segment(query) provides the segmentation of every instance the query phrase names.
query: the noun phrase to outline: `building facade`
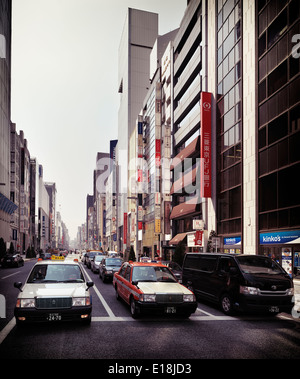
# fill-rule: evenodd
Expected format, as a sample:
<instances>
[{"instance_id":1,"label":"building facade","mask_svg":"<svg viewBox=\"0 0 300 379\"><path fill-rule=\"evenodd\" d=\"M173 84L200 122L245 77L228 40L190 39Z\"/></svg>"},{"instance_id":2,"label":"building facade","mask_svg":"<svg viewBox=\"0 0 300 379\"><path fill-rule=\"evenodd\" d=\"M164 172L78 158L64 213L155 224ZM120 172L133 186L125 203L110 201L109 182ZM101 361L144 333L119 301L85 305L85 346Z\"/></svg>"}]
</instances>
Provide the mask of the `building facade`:
<instances>
[{"instance_id":1,"label":"building facade","mask_svg":"<svg viewBox=\"0 0 300 379\"><path fill-rule=\"evenodd\" d=\"M10 158L11 108L11 39L12 5L11 0L3 0L0 4L0 82L1 86L0 97L1 104L0 111L0 186L0 238L3 238L4 242L9 243L11 239L10 230L10 226L11 216L16 209L15 204L10 199Z\"/></svg>"},{"instance_id":2,"label":"building facade","mask_svg":"<svg viewBox=\"0 0 300 379\"><path fill-rule=\"evenodd\" d=\"M124 252L129 245L128 218L132 208L136 209L129 182L129 178L135 176L135 169L129 170L129 161L135 161L135 146L131 148L129 140L135 145L135 139L132 135L136 133L136 120L141 108L149 86L150 70L149 60L151 51L158 34L158 15L154 13L128 8L122 35L120 40L119 51L118 80L119 84L120 102L118 117L118 139L117 152L118 176L117 180L118 184L118 239L120 242L119 250Z\"/></svg>"}]
</instances>

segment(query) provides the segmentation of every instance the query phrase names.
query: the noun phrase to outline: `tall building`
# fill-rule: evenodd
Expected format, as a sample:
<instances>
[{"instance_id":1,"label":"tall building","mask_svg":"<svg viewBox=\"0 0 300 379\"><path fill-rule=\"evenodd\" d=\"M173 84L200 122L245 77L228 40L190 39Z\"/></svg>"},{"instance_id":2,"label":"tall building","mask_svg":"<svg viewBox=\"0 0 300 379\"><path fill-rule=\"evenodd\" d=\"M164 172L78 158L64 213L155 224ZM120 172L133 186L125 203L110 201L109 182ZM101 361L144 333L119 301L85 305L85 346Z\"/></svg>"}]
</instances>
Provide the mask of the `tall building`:
<instances>
[{"instance_id":1,"label":"tall building","mask_svg":"<svg viewBox=\"0 0 300 379\"><path fill-rule=\"evenodd\" d=\"M46 181L45 186L49 196L49 239L50 247L52 248L56 248L57 244L55 232L55 228L56 210L56 194L57 192L55 183L47 183Z\"/></svg>"},{"instance_id":2,"label":"tall building","mask_svg":"<svg viewBox=\"0 0 300 379\"><path fill-rule=\"evenodd\" d=\"M19 208L20 196L20 137L17 132L15 124L11 123L11 133L10 144L11 146L10 150L11 160L10 187L10 198L13 203ZM11 242L13 243L15 251L20 252L21 247L20 234L20 221L19 212L16 210L11 216L10 226L11 230L10 237L11 235Z\"/></svg>"},{"instance_id":3,"label":"tall building","mask_svg":"<svg viewBox=\"0 0 300 379\"><path fill-rule=\"evenodd\" d=\"M172 223L172 238L169 245L176 245L181 242L187 245L191 252L195 246L194 239L194 220L202 221L207 218L207 200L201 196L200 189L200 136L203 135L202 131L200 99L202 91L207 91L207 66L205 62L207 46L205 40L207 36L205 25L206 25L205 2L198 0L192 0L188 4L173 45L173 107L172 130L173 139L172 144L172 162L171 166L172 184L171 190L172 200L172 210L170 216ZM200 247L204 246L204 240Z\"/></svg>"},{"instance_id":4,"label":"tall building","mask_svg":"<svg viewBox=\"0 0 300 379\"><path fill-rule=\"evenodd\" d=\"M11 0L2 0L0 4L0 85L1 83L0 100L1 104L0 111L0 192L0 238L3 238L5 242L10 242L11 238L10 231L10 226L11 216L17 207L15 205L10 199L10 142L11 98L11 28L12 6Z\"/></svg>"},{"instance_id":5,"label":"tall building","mask_svg":"<svg viewBox=\"0 0 300 379\"><path fill-rule=\"evenodd\" d=\"M299 52L300 26L299 2L292 0L222 0L208 1L190 0L188 4L174 43L174 83L173 132L173 205L171 215L173 227L172 243L176 245L180 240L186 244L186 250L201 250L200 245L194 246L194 237L199 218L209 243L204 243L203 249L218 249L231 253L265 254L276 258L292 276L294 266L299 266L300 246L300 202L295 181L300 172L300 157L299 152L300 130L299 114L300 106L300 65ZM196 183L195 192L179 192L186 183ZM179 175L176 180L176 165L180 165L180 160L190 158L185 167L177 171ZM200 181L197 185L197 162L200 157ZM191 196L200 197L199 202L191 203Z\"/></svg>"},{"instance_id":6,"label":"tall building","mask_svg":"<svg viewBox=\"0 0 300 379\"><path fill-rule=\"evenodd\" d=\"M135 159L135 146L130 147L129 143L132 133L135 133L136 120L141 108L149 86L150 72L149 59L151 51L158 34L158 14L129 8L127 13L119 48L119 59L118 78L120 98L120 103L118 115L118 143L117 147L118 177L118 238L120 242L119 250L122 251L127 247L128 222L127 218L132 206L132 197L131 191L128 180L134 172L129 172L129 162Z\"/></svg>"},{"instance_id":7,"label":"tall building","mask_svg":"<svg viewBox=\"0 0 300 379\"><path fill-rule=\"evenodd\" d=\"M300 62L299 55L294 50L295 44L300 38L300 11L299 2L292 0L276 1L272 0L268 1L256 1L252 12L255 22L255 34L256 38L254 63L257 75L250 78L256 85L255 108L258 112L254 121L256 141L255 157L257 164L255 169L257 202L257 228L256 243L259 253L271 255L281 262L288 272L292 273L292 266L300 266L300 200L295 182L300 173L300 71ZM244 224L252 222L246 218Z\"/></svg>"}]
</instances>

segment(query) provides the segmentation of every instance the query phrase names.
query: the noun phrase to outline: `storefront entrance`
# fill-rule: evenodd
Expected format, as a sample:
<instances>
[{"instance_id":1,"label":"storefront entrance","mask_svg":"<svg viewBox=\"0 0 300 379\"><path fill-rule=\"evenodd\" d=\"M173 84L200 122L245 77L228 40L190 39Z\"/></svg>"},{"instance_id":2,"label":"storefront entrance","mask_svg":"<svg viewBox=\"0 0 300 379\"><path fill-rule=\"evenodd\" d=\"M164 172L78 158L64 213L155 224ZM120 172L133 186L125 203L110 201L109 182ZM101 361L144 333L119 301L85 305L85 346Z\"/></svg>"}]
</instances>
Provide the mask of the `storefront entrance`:
<instances>
[{"instance_id":1,"label":"storefront entrance","mask_svg":"<svg viewBox=\"0 0 300 379\"><path fill-rule=\"evenodd\" d=\"M300 230L294 231L279 232L269 233L261 233L260 238L259 255L265 255L271 257L277 261L285 270L291 277L300 279L300 243L292 243L295 242L299 242Z\"/></svg>"}]
</instances>

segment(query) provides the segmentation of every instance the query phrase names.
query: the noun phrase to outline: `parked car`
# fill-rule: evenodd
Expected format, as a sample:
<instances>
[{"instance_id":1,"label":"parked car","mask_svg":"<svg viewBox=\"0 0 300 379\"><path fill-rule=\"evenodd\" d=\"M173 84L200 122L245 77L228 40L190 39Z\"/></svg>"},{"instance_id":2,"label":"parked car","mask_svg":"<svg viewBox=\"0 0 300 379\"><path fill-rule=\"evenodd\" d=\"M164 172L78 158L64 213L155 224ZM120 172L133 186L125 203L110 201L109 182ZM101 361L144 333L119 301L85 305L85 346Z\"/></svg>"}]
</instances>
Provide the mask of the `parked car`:
<instances>
[{"instance_id":1,"label":"parked car","mask_svg":"<svg viewBox=\"0 0 300 379\"><path fill-rule=\"evenodd\" d=\"M104 255L100 254L98 255L93 256L95 257L90 258L90 265L91 271L95 273L99 273L99 266L104 257Z\"/></svg>"},{"instance_id":2,"label":"parked car","mask_svg":"<svg viewBox=\"0 0 300 379\"><path fill-rule=\"evenodd\" d=\"M218 253L187 253L184 258L182 274L182 282L195 293L196 296L220 304L222 309L225 314L231 314L236 310L247 311L270 312L274 314L281 312L291 312L293 305L293 296L294 292L293 283L290 277L280 265L270 258L265 256L251 255L238 255Z\"/></svg>"},{"instance_id":3,"label":"parked car","mask_svg":"<svg viewBox=\"0 0 300 379\"><path fill-rule=\"evenodd\" d=\"M13 254L15 255L9 254L7 254L2 258L1 263L2 267L17 267L24 266L24 261L20 254Z\"/></svg>"},{"instance_id":4,"label":"parked car","mask_svg":"<svg viewBox=\"0 0 300 379\"><path fill-rule=\"evenodd\" d=\"M118 273L114 274L113 284L116 292L117 299L122 298L126 303L130 305L131 317L135 318L144 313L156 313L170 315L174 314L179 316L188 317L197 310L197 302L193 293L178 282L168 267L165 266L160 263L150 263L132 262L124 262Z\"/></svg>"},{"instance_id":5,"label":"parked car","mask_svg":"<svg viewBox=\"0 0 300 379\"><path fill-rule=\"evenodd\" d=\"M32 269L24 286L19 282L15 282L13 286L20 290L14 311L17 325L21 325L30 322L77 321L81 321L87 323L91 323L92 302L89 288L93 286L94 282L87 282L84 277L83 273L79 264L73 261L64 261L64 257L54 257L49 261L38 261Z\"/></svg>"},{"instance_id":6,"label":"parked car","mask_svg":"<svg viewBox=\"0 0 300 379\"><path fill-rule=\"evenodd\" d=\"M103 258L100 263L99 270L99 277L104 281L102 282L109 281L107 280L112 281L114 273L118 272L123 262L121 258L114 258L106 257L108 258Z\"/></svg>"}]
</instances>

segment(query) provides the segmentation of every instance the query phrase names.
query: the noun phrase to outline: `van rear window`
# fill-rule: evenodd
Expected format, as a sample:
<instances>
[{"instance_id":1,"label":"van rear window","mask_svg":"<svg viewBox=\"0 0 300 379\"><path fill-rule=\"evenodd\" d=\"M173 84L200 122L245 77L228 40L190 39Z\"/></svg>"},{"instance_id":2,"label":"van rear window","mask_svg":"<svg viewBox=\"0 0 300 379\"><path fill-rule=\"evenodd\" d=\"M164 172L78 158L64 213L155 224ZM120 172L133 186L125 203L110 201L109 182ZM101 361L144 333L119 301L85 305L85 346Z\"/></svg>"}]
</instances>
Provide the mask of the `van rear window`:
<instances>
[{"instance_id":1,"label":"van rear window","mask_svg":"<svg viewBox=\"0 0 300 379\"><path fill-rule=\"evenodd\" d=\"M185 268L190 269L194 269L208 272L212 272L215 268L216 267L217 257L213 256L200 256L195 255L197 256L187 256L185 260Z\"/></svg>"}]
</instances>

